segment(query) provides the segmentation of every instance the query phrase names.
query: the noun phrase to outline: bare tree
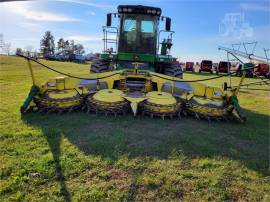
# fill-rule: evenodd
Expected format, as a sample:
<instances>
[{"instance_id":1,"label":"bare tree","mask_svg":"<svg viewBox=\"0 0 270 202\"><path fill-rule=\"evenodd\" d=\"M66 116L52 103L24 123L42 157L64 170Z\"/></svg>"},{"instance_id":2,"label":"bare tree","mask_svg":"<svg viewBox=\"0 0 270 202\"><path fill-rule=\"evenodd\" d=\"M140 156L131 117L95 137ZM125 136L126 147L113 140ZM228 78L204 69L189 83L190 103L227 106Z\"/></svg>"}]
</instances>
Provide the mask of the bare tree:
<instances>
[{"instance_id":1,"label":"bare tree","mask_svg":"<svg viewBox=\"0 0 270 202\"><path fill-rule=\"evenodd\" d=\"M10 43L5 43L5 50L8 56L9 54L10 56L11 44Z\"/></svg>"},{"instance_id":2,"label":"bare tree","mask_svg":"<svg viewBox=\"0 0 270 202\"><path fill-rule=\"evenodd\" d=\"M5 43L4 40L4 36L1 32L0 37L0 49L2 49L3 51Z\"/></svg>"},{"instance_id":3,"label":"bare tree","mask_svg":"<svg viewBox=\"0 0 270 202\"><path fill-rule=\"evenodd\" d=\"M24 47L25 50L29 52L32 52L33 50L33 46L29 45L28 45Z\"/></svg>"},{"instance_id":4,"label":"bare tree","mask_svg":"<svg viewBox=\"0 0 270 202\"><path fill-rule=\"evenodd\" d=\"M82 44L76 44L74 47L74 53L77 54L84 54L85 52L84 48Z\"/></svg>"},{"instance_id":5,"label":"bare tree","mask_svg":"<svg viewBox=\"0 0 270 202\"><path fill-rule=\"evenodd\" d=\"M3 52L8 54L9 56L10 52L11 44L9 43L5 43L4 38L4 36L1 32L0 37L0 50L4 51Z\"/></svg>"}]
</instances>

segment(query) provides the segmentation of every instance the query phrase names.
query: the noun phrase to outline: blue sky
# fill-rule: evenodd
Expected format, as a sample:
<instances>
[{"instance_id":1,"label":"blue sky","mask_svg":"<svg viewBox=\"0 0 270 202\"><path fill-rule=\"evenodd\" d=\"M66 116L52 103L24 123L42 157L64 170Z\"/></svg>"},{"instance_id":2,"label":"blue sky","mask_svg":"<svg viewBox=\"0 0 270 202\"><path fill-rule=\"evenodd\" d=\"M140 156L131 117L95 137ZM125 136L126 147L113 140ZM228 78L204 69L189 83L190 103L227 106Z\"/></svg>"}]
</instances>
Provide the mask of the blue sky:
<instances>
[{"instance_id":1,"label":"blue sky","mask_svg":"<svg viewBox=\"0 0 270 202\"><path fill-rule=\"evenodd\" d=\"M41 0L39 1L17 2L10 2L0 3L0 33L4 34L4 39L6 43L10 43L13 49L19 47L23 48L31 46L35 49L39 50L39 43L40 39L46 30L51 30L57 41L61 36L65 39L73 39L75 42L83 44L88 52L102 50L102 27L105 23L105 15L109 12L115 12L118 4L137 4L155 6L162 8L162 15L172 17L172 29L176 32L173 39L172 54L184 61L190 60L199 61L202 59L211 59L215 61L227 59L225 53L217 50L218 45L230 47L232 43L259 41L259 43L256 49L258 54L263 55L262 48L270 48L270 1L260 0L245 1L235 0L142 0L117 0L119 1L111 0L57 0L53 1L47 0Z\"/></svg>"}]
</instances>

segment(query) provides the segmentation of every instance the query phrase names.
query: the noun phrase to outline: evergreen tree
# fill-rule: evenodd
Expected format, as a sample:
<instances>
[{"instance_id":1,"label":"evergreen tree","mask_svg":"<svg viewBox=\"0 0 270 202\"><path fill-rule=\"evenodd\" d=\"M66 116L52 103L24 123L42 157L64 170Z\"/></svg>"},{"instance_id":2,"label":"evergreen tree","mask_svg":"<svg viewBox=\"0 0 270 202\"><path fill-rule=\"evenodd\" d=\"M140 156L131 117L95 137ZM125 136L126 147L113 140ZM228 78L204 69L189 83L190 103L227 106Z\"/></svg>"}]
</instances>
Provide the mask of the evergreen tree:
<instances>
[{"instance_id":1,"label":"evergreen tree","mask_svg":"<svg viewBox=\"0 0 270 202\"><path fill-rule=\"evenodd\" d=\"M44 36L43 37L40 42L40 47L41 53L46 54L54 54L55 49L54 38L51 32L50 31L46 31Z\"/></svg>"},{"instance_id":2,"label":"evergreen tree","mask_svg":"<svg viewBox=\"0 0 270 202\"><path fill-rule=\"evenodd\" d=\"M68 40L66 41L65 42L65 48L64 48L66 52L69 52L70 46L69 48L70 45Z\"/></svg>"},{"instance_id":3,"label":"evergreen tree","mask_svg":"<svg viewBox=\"0 0 270 202\"><path fill-rule=\"evenodd\" d=\"M63 52L65 49L65 42L63 38L60 38L57 43L57 48L59 52Z\"/></svg>"},{"instance_id":4,"label":"evergreen tree","mask_svg":"<svg viewBox=\"0 0 270 202\"><path fill-rule=\"evenodd\" d=\"M69 44L70 49L69 47L70 53L70 54L74 54L75 50L75 45L74 40L70 40L70 46Z\"/></svg>"}]
</instances>

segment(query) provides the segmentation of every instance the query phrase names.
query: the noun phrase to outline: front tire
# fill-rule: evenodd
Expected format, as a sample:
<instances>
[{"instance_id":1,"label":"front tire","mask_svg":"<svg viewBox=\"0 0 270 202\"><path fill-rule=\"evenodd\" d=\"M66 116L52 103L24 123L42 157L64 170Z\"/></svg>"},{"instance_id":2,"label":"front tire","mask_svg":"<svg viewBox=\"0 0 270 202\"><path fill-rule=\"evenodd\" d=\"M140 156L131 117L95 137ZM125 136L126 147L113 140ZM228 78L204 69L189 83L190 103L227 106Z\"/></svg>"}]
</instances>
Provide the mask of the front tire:
<instances>
[{"instance_id":1,"label":"front tire","mask_svg":"<svg viewBox=\"0 0 270 202\"><path fill-rule=\"evenodd\" d=\"M164 74L172 77L183 78L183 72L181 67L179 63L174 63L176 64L170 63L172 64L167 64L164 68Z\"/></svg>"}]
</instances>

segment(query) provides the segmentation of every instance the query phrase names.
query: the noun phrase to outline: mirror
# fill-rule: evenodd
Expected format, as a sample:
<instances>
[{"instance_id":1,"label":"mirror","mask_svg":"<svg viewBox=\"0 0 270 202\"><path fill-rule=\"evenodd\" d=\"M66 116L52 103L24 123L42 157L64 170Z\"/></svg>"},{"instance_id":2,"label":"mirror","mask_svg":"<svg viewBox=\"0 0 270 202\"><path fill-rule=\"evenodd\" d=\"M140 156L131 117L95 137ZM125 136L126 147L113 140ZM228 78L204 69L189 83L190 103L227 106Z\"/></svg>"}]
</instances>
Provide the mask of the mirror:
<instances>
[{"instance_id":1,"label":"mirror","mask_svg":"<svg viewBox=\"0 0 270 202\"><path fill-rule=\"evenodd\" d=\"M171 29L171 18L168 18L167 16L165 26L166 31L170 31Z\"/></svg>"},{"instance_id":2,"label":"mirror","mask_svg":"<svg viewBox=\"0 0 270 202\"><path fill-rule=\"evenodd\" d=\"M112 14L110 13L106 15L108 16L107 17L106 26L111 26L112 18Z\"/></svg>"}]
</instances>

